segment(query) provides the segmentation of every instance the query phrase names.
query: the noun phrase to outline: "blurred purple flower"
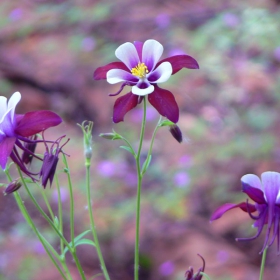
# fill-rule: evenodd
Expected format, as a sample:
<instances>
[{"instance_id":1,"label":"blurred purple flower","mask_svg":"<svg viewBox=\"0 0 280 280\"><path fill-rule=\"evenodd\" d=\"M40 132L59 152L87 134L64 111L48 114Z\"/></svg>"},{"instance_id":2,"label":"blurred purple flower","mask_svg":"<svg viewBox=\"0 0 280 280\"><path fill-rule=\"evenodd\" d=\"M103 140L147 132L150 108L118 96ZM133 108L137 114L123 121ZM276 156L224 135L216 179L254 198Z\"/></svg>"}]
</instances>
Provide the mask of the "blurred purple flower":
<instances>
[{"instance_id":1,"label":"blurred purple flower","mask_svg":"<svg viewBox=\"0 0 280 280\"><path fill-rule=\"evenodd\" d=\"M186 155L182 156L179 160L179 164L184 167L188 167L191 166L191 162L192 160L190 155Z\"/></svg>"},{"instance_id":2,"label":"blurred purple flower","mask_svg":"<svg viewBox=\"0 0 280 280\"><path fill-rule=\"evenodd\" d=\"M181 187L186 187L190 182L190 178L188 174L187 173L182 171L183 172L179 172L175 174L174 179L174 184L178 187L183 188Z\"/></svg>"},{"instance_id":3,"label":"blurred purple flower","mask_svg":"<svg viewBox=\"0 0 280 280\"><path fill-rule=\"evenodd\" d=\"M159 61L163 51L163 46L155 40L148 40L144 42L135 41L134 44L127 42L118 47L115 53L117 58L122 62L113 62L101 67L97 68L94 73L94 80L107 79L107 83L114 84L123 82L118 92L114 94L109 94L114 96L120 94L125 86L132 86L132 91L118 98L114 105L113 121L116 123L123 121L125 114L142 102L144 96L148 94L148 100L153 107L162 115L174 123L177 123L179 118L179 109L176 101L172 93L167 90L161 88L156 84L166 82L171 76L179 71L183 68L195 69L199 68L197 61L189 55L183 55L173 56Z\"/></svg>"},{"instance_id":4,"label":"blurred purple flower","mask_svg":"<svg viewBox=\"0 0 280 280\"><path fill-rule=\"evenodd\" d=\"M227 27L234 28L240 23L240 21L238 17L238 16L233 13L228 12L223 15L223 19L224 23Z\"/></svg>"},{"instance_id":5,"label":"blurred purple flower","mask_svg":"<svg viewBox=\"0 0 280 280\"><path fill-rule=\"evenodd\" d=\"M155 21L158 27L161 28L167 28L170 24L170 16L168 14L162 13L158 15L155 19Z\"/></svg>"},{"instance_id":6,"label":"blurred purple flower","mask_svg":"<svg viewBox=\"0 0 280 280\"><path fill-rule=\"evenodd\" d=\"M10 12L9 17L10 20L12 21L16 21L22 18L23 11L21 10L23 9L17 8L15 9L14 9Z\"/></svg>"},{"instance_id":7,"label":"blurred purple flower","mask_svg":"<svg viewBox=\"0 0 280 280\"><path fill-rule=\"evenodd\" d=\"M60 187L60 194L61 200L62 202L66 202L69 196L68 190L64 187ZM52 195L52 199L56 202L58 202L58 194L57 192L53 192Z\"/></svg>"},{"instance_id":8,"label":"blurred purple flower","mask_svg":"<svg viewBox=\"0 0 280 280\"><path fill-rule=\"evenodd\" d=\"M106 160L99 162L97 169L100 175L104 177L112 177L115 173L115 169L116 171L117 167L113 162Z\"/></svg>"},{"instance_id":9,"label":"blurred purple flower","mask_svg":"<svg viewBox=\"0 0 280 280\"><path fill-rule=\"evenodd\" d=\"M163 263L162 263L159 268L159 273L163 276L167 276L171 275L174 271L175 267L173 262L171 261L167 261Z\"/></svg>"},{"instance_id":10,"label":"blurred purple flower","mask_svg":"<svg viewBox=\"0 0 280 280\"><path fill-rule=\"evenodd\" d=\"M227 251L221 250L223 251L219 251L217 254L217 260L221 263L225 263L229 258L229 253Z\"/></svg>"},{"instance_id":11,"label":"blurred purple flower","mask_svg":"<svg viewBox=\"0 0 280 280\"><path fill-rule=\"evenodd\" d=\"M274 56L276 60L280 62L280 46L276 47L278 48L275 48L274 52Z\"/></svg>"},{"instance_id":12,"label":"blurred purple flower","mask_svg":"<svg viewBox=\"0 0 280 280\"><path fill-rule=\"evenodd\" d=\"M81 43L81 46L82 50L87 51L85 52L89 52L92 51L95 47L95 43L94 39L90 37L87 37L83 39Z\"/></svg>"},{"instance_id":13,"label":"blurred purple flower","mask_svg":"<svg viewBox=\"0 0 280 280\"><path fill-rule=\"evenodd\" d=\"M258 228L256 235L249 238L237 238L236 241L248 241L253 240L259 237L265 225L267 225L266 235L263 247L260 253L262 253L265 248L271 246L276 238L277 236L277 247L279 253L279 242L280 234L279 230L280 210L280 173L274 172L264 172L261 176L261 181L256 175L250 174L245 175L241 178L242 186L242 191L246 193L255 203L253 204L248 203L248 201L237 204L228 203L219 207L213 214L210 221L218 219L226 212L235 208L239 208L248 213L251 218L255 220L254 227ZM256 211L259 213L255 217L252 213Z\"/></svg>"}]
</instances>

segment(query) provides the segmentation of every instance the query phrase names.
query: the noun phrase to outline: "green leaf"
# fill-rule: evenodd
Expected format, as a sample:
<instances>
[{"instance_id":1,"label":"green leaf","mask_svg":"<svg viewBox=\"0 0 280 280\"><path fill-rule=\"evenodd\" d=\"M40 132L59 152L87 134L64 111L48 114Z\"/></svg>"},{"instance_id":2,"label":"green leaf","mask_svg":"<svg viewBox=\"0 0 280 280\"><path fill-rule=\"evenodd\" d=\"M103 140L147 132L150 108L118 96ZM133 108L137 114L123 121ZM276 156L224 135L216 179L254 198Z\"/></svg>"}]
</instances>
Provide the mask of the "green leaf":
<instances>
[{"instance_id":1,"label":"green leaf","mask_svg":"<svg viewBox=\"0 0 280 280\"><path fill-rule=\"evenodd\" d=\"M92 240L88 239L83 239L79 240L76 244L75 242L75 247L77 247L79 245L84 245L82 244L90 245L95 247L95 244Z\"/></svg>"},{"instance_id":2,"label":"green leaf","mask_svg":"<svg viewBox=\"0 0 280 280\"><path fill-rule=\"evenodd\" d=\"M144 174L148 168L150 164L152 157L152 155L149 155L148 159L147 157L144 163L143 164L141 173Z\"/></svg>"},{"instance_id":3,"label":"green leaf","mask_svg":"<svg viewBox=\"0 0 280 280\"><path fill-rule=\"evenodd\" d=\"M91 232L91 230L87 230L83 232L74 238L74 248L75 246L76 247L79 240L83 237L90 232ZM66 246L63 252L63 255L65 255L68 250L68 249ZM73 245L71 241L69 244L71 248L72 246L73 248Z\"/></svg>"},{"instance_id":4,"label":"green leaf","mask_svg":"<svg viewBox=\"0 0 280 280\"><path fill-rule=\"evenodd\" d=\"M134 157L135 153L130 147L126 146L120 146L120 148L121 148L128 151L129 152L130 152Z\"/></svg>"}]
</instances>

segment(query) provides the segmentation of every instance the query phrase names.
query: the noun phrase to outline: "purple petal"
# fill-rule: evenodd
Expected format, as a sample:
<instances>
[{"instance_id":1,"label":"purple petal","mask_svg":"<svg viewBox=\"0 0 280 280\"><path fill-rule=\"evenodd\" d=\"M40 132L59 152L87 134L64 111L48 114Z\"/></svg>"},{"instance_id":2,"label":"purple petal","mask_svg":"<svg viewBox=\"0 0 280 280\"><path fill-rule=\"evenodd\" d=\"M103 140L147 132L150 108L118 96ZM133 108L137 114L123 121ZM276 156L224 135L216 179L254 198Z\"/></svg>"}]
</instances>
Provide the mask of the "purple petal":
<instances>
[{"instance_id":1,"label":"purple petal","mask_svg":"<svg viewBox=\"0 0 280 280\"><path fill-rule=\"evenodd\" d=\"M142 53L142 62L144 62L147 67L149 71L152 71L157 63L163 52L163 47L158 41L154 40L151 39L144 42Z\"/></svg>"},{"instance_id":2,"label":"purple petal","mask_svg":"<svg viewBox=\"0 0 280 280\"><path fill-rule=\"evenodd\" d=\"M148 95L148 99L151 104L159 113L161 115L167 118L174 123L177 123L179 119L179 109L175 99L173 95L170 91L160 88L156 85L155 86L154 91L150 94Z\"/></svg>"},{"instance_id":3,"label":"purple petal","mask_svg":"<svg viewBox=\"0 0 280 280\"><path fill-rule=\"evenodd\" d=\"M130 70L136 66L137 66L140 61L137 51L135 47L132 43L128 42L127 42L118 47L115 52L116 57L122 61L128 68Z\"/></svg>"},{"instance_id":4,"label":"purple petal","mask_svg":"<svg viewBox=\"0 0 280 280\"><path fill-rule=\"evenodd\" d=\"M199 69L199 66L196 60L190 56L186 55L178 55L174 56L164 59L157 63L156 67L158 67L161 63L166 62L166 61L171 63L172 67L173 70L172 75L176 73L182 69L182 68L195 69Z\"/></svg>"},{"instance_id":5,"label":"purple petal","mask_svg":"<svg viewBox=\"0 0 280 280\"><path fill-rule=\"evenodd\" d=\"M212 215L210 219L210 221L216 220L220 218L226 212L230 210L238 207L244 211L247 212L247 205L249 208L250 213L251 213L256 211L256 207L253 205L248 203L242 202L243 203L235 204L227 203L219 207Z\"/></svg>"},{"instance_id":6,"label":"purple petal","mask_svg":"<svg viewBox=\"0 0 280 280\"><path fill-rule=\"evenodd\" d=\"M134 45L137 51L140 61L142 61L142 56L143 42L138 41L134 41Z\"/></svg>"},{"instance_id":7,"label":"purple petal","mask_svg":"<svg viewBox=\"0 0 280 280\"><path fill-rule=\"evenodd\" d=\"M133 94L130 92L125 95L118 98L115 103L114 106L113 118L113 122L116 123L123 121L126 113L136 107L138 103L138 96Z\"/></svg>"},{"instance_id":8,"label":"purple petal","mask_svg":"<svg viewBox=\"0 0 280 280\"><path fill-rule=\"evenodd\" d=\"M151 73L147 77L148 80L153 83L162 83L168 80L170 77L172 73L172 67L170 63L169 62L165 62L161 64L160 63L159 67L158 67Z\"/></svg>"},{"instance_id":9,"label":"purple petal","mask_svg":"<svg viewBox=\"0 0 280 280\"><path fill-rule=\"evenodd\" d=\"M14 146L16 139L15 137L7 137L3 139L0 144L0 164L3 170L4 169L5 169L8 159L8 158L10 155Z\"/></svg>"},{"instance_id":10,"label":"purple petal","mask_svg":"<svg viewBox=\"0 0 280 280\"><path fill-rule=\"evenodd\" d=\"M132 83L136 83L140 80L135 76L130 73L130 72L120 69L112 69L107 72L107 82L111 84L114 84L119 82L123 82L127 81Z\"/></svg>"},{"instance_id":11,"label":"purple petal","mask_svg":"<svg viewBox=\"0 0 280 280\"><path fill-rule=\"evenodd\" d=\"M268 203L269 204L274 204L278 202L279 202L280 188L280 173L276 172L266 172L262 173L261 177L263 185L264 193L266 200Z\"/></svg>"},{"instance_id":12,"label":"purple petal","mask_svg":"<svg viewBox=\"0 0 280 280\"><path fill-rule=\"evenodd\" d=\"M28 137L45 130L50 127L56 126L62 122L62 119L56 114L50 111L35 111L33 112L29 112L25 114L17 124L15 131L15 133L21 136Z\"/></svg>"},{"instance_id":13,"label":"purple petal","mask_svg":"<svg viewBox=\"0 0 280 280\"><path fill-rule=\"evenodd\" d=\"M241 179L242 187L242 191L246 193L251 199L260 204L262 204L266 203L262 189L261 181L260 180L256 175L252 174L246 174L248 175L244 175Z\"/></svg>"},{"instance_id":14,"label":"purple petal","mask_svg":"<svg viewBox=\"0 0 280 280\"><path fill-rule=\"evenodd\" d=\"M124 63L120 62L113 62L104 66L97 68L94 73L93 78L96 80L106 79L108 77L106 76L108 71L114 69L121 69L126 71L130 71L129 70Z\"/></svg>"}]
</instances>

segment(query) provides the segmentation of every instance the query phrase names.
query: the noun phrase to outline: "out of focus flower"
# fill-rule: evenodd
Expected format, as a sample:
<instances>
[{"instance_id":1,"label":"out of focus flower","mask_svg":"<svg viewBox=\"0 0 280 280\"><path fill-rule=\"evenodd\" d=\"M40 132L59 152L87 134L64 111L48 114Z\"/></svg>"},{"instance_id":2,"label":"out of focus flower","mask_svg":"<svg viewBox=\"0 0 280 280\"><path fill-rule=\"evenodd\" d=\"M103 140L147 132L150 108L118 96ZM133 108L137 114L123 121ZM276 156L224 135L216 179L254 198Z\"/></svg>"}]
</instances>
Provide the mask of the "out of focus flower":
<instances>
[{"instance_id":1,"label":"out of focus flower","mask_svg":"<svg viewBox=\"0 0 280 280\"><path fill-rule=\"evenodd\" d=\"M120 97L116 101L114 106L113 121L117 123L123 120L126 113L134 108L142 101L144 96L148 94L148 100L162 116L166 117L174 123L177 123L179 118L179 109L173 94L167 90L161 88L156 84L165 82L174 74L181 70L182 68L197 69L199 68L197 61L189 55L179 55L170 57L159 61L163 51L163 46L155 40L150 39L144 42L135 41L134 44L127 42L118 47L115 53L117 58L122 62L113 62L101 67L97 68L94 74L94 80L107 79L107 83L114 84L122 82L120 89L117 93L109 95L117 95L122 91L125 86L132 86L132 91Z\"/></svg>"},{"instance_id":2,"label":"out of focus flower","mask_svg":"<svg viewBox=\"0 0 280 280\"><path fill-rule=\"evenodd\" d=\"M25 162L31 159L26 159L28 154L32 157L38 157L34 154L33 150L30 146L43 141L34 140L34 135L56 125L60 124L62 120L58 115L50 111L37 111L29 112L23 115L19 115L15 114L15 108L21 98L21 94L19 92L15 92L7 103L7 97L0 96L0 164L3 170L5 169L9 157L17 164L24 173L31 177L33 174L26 169ZM20 157L18 150L19 149L26 153L24 157Z\"/></svg>"},{"instance_id":3,"label":"out of focus flower","mask_svg":"<svg viewBox=\"0 0 280 280\"><path fill-rule=\"evenodd\" d=\"M191 267L186 271L185 275L186 279L184 280L201 280L203 276L199 273L202 272L204 272L205 268L205 262L204 258L200 255L198 253L198 256L202 259L203 263L203 266L200 268L199 269L197 273L195 274L194 275L193 268Z\"/></svg>"},{"instance_id":4,"label":"out of focus flower","mask_svg":"<svg viewBox=\"0 0 280 280\"><path fill-rule=\"evenodd\" d=\"M189 176L185 171L181 171L181 172L176 173L174 177L174 182L176 186L180 188L184 187L188 185L190 181L190 177Z\"/></svg>"},{"instance_id":5,"label":"out of focus flower","mask_svg":"<svg viewBox=\"0 0 280 280\"><path fill-rule=\"evenodd\" d=\"M164 276L168 276L172 274L174 272L175 266L174 268L174 263L171 261L167 261L163 263L162 263L159 268L159 270L160 274Z\"/></svg>"},{"instance_id":6,"label":"out of focus flower","mask_svg":"<svg viewBox=\"0 0 280 280\"><path fill-rule=\"evenodd\" d=\"M236 241L248 241L253 240L259 237L265 225L267 225L265 241L261 253L267 247L271 246L277 236L277 246L279 252L279 242L280 234L279 230L280 208L280 173L274 172L264 172L261 176L261 180L256 175L250 174L244 175L241 179L242 187L242 191L246 193L255 203L253 204L248 203L248 201L237 204L228 203L223 205L216 210L211 217L211 221L218 219L226 212L235 208L239 208L249 214L249 216L256 222L252 225L258 229L256 235L249 238L237 238ZM251 214L257 210L257 215Z\"/></svg>"}]
</instances>

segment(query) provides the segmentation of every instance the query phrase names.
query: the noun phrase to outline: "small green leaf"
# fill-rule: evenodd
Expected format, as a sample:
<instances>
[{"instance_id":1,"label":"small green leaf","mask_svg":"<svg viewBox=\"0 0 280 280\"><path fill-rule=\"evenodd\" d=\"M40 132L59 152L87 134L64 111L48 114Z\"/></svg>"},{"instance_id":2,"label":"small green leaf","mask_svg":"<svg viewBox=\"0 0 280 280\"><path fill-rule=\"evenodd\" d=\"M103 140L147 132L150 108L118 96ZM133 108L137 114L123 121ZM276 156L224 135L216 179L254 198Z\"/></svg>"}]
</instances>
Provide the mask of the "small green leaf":
<instances>
[{"instance_id":1,"label":"small green leaf","mask_svg":"<svg viewBox=\"0 0 280 280\"><path fill-rule=\"evenodd\" d=\"M95 247L95 244L92 240L88 239L83 239L79 240L76 244L75 242L75 247L77 247L79 245L84 245L82 244L90 245Z\"/></svg>"},{"instance_id":2,"label":"small green leaf","mask_svg":"<svg viewBox=\"0 0 280 280\"><path fill-rule=\"evenodd\" d=\"M160 127L166 126L170 126L174 125L174 123L168 120L164 120L157 126Z\"/></svg>"},{"instance_id":3,"label":"small green leaf","mask_svg":"<svg viewBox=\"0 0 280 280\"><path fill-rule=\"evenodd\" d=\"M77 242L84 236L90 232L91 232L91 230L87 230L83 232L74 238L74 244L75 248L77 246ZM68 250L68 249L66 246L63 253L64 255ZM72 248L73 246L72 242L71 241L69 244Z\"/></svg>"},{"instance_id":4,"label":"small green leaf","mask_svg":"<svg viewBox=\"0 0 280 280\"><path fill-rule=\"evenodd\" d=\"M148 159L147 157L144 163L143 164L141 173L144 174L148 168L150 164L152 157L152 155L149 155Z\"/></svg>"},{"instance_id":5,"label":"small green leaf","mask_svg":"<svg viewBox=\"0 0 280 280\"><path fill-rule=\"evenodd\" d=\"M127 146L120 146L120 148L121 148L128 151L129 152L134 156L135 154L136 153L132 150L133 149Z\"/></svg>"}]
</instances>

